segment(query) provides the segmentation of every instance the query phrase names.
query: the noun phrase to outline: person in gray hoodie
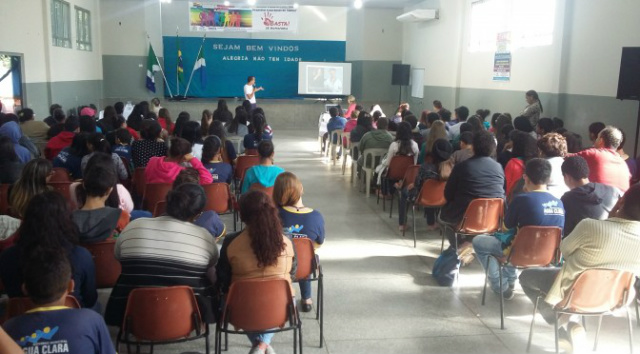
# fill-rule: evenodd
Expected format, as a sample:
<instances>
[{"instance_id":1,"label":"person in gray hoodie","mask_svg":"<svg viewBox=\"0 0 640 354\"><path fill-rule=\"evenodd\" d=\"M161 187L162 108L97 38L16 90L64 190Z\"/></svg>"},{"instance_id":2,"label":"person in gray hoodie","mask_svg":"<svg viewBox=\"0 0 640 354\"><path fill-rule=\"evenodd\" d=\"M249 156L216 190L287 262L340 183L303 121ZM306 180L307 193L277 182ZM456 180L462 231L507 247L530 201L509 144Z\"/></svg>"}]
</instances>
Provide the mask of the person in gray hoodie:
<instances>
[{"instance_id":1,"label":"person in gray hoodie","mask_svg":"<svg viewBox=\"0 0 640 354\"><path fill-rule=\"evenodd\" d=\"M570 189L561 198L565 208L565 218L564 237L568 236L579 222L586 218L601 220L607 219L610 211L614 208L618 200L622 195L621 191L614 187L600 183L590 182L588 177L590 172L588 165L585 159L579 156L566 157L562 164L561 168L565 183Z\"/></svg>"}]
</instances>

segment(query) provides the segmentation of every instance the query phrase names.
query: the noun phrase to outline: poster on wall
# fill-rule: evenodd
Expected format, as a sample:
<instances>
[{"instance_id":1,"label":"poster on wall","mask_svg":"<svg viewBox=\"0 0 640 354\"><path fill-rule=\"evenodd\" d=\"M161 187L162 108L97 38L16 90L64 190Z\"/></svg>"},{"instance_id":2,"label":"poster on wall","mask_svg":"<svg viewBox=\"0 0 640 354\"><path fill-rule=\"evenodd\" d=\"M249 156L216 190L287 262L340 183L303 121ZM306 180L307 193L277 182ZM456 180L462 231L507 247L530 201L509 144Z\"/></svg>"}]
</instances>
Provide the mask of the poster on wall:
<instances>
[{"instance_id":1,"label":"poster on wall","mask_svg":"<svg viewBox=\"0 0 640 354\"><path fill-rule=\"evenodd\" d=\"M511 41L511 32L502 32L497 34L496 51L494 56L493 75L493 81L510 81L511 71L511 55L510 51Z\"/></svg>"},{"instance_id":2,"label":"poster on wall","mask_svg":"<svg viewBox=\"0 0 640 354\"><path fill-rule=\"evenodd\" d=\"M228 6L193 2L189 2L189 17L190 31L195 32L203 32L207 31L220 32L278 32L293 33L297 32L298 22L298 10L291 6L262 6L258 7Z\"/></svg>"}]
</instances>

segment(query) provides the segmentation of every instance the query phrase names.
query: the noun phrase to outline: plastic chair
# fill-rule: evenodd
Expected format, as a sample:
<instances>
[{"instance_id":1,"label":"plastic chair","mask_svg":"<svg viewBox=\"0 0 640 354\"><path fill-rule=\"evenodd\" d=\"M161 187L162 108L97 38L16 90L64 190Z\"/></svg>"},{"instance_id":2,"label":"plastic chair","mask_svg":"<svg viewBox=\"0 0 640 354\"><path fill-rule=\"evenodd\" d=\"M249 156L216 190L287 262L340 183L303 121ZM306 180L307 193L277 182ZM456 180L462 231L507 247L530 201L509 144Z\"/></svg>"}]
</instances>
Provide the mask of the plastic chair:
<instances>
[{"instance_id":1,"label":"plastic chair","mask_svg":"<svg viewBox=\"0 0 640 354\"><path fill-rule=\"evenodd\" d=\"M245 156L258 156L259 154L257 149L246 149L244 153L245 153Z\"/></svg>"},{"instance_id":2,"label":"plastic chair","mask_svg":"<svg viewBox=\"0 0 640 354\"><path fill-rule=\"evenodd\" d=\"M207 202L204 210L206 211L211 210L220 215L225 214L234 213L234 231L236 231L236 223L234 209L234 197L228 184L224 183L214 183L207 185L203 185L204 190L207 198Z\"/></svg>"},{"instance_id":3,"label":"plastic chair","mask_svg":"<svg viewBox=\"0 0 640 354\"><path fill-rule=\"evenodd\" d=\"M327 155L331 157L331 160L334 166L336 164L337 156L337 147L343 147L343 139L344 131L341 129L336 129L338 130L331 131L329 135L329 139L328 143L329 145L329 149L327 149ZM336 140L334 144L334 136ZM344 154L344 151L341 152Z\"/></svg>"},{"instance_id":4,"label":"plastic chair","mask_svg":"<svg viewBox=\"0 0 640 354\"><path fill-rule=\"evenodd\" d=\"M297 311L289 282L284 279L249 279L235 281L230 287L221 315L216 327L216 353L221 353L222 333L229 334L273 333L293 330L293 352L296 354L299 346L300 352L302 354L302 333L301 322ZM228 325L232 325L236 329L230 329ZM228 344L226 340L225 350Z\"/></svg>"},{"instance_id":5,"label":"plastic chair","mask_svg":"<svg viewBox=\"0 0 640 354\"><path fill-rule=\"evenodd\" d=\"M168 193L172 188L172 184L166 183L146 183L143 196L143 207L146 210L153 211L157 202L165 200Z\"/></svg>"},{"instance_id":6,"label":"plastic chair","mask_svg":"<svg viewBox=\"0 0 640 354\"><path fill-rule=\"evenodd\" d=\"M16 297L14 298L9 298L7 303L6 310L2 323L3 322L10 319L24 314L30 310L39 307L36 305L27 297ZM76 309L80 309L81 307L76 298L70 295L67 295L64 306Z\"/></svg>"},{"instance_id":7,"label":"plastic chair","mask_svg":"<svg viewBox=\"0 0 640 354\"><path fill-rule=\"evenodd\" d=\"M114 287L121 273L122 268L120 262L115 257L114 253L116 241L114 238L100 242L91 244L82 244L92 255L94 261L96 274L96 284L98 289L110 288Z\"/></svg>"},{"instance_id":8,"label":"plastic chair","mask_svg":"<svg viewBox=\"0 0 640 354\"><path fill-rule=\"evenodd\" d=\"M374 148L370 149L367 149L361 153L364 155L364 163L362 169L364 174L366 197L370 197L370 190L371 180L376 168L381 162L383 156L387 153L388 149L380 148ZM368 160L370 162L368 165Z\"/></svg>"},{"instance_id":9,"label":"plastic chair","mask_svg":"<svg viewBox=\"0 0 640 354\"><path fill-rule=\"evenodd\" d=\"M140 197L142 197L144 193L146 184L145 169L144 167L139 167L134 170L132 180L132 192Z\"/></svg>"},{"instance_id":10,"label":"plastic chair","mask_svg":"<svg viewBox=\"0 0 640 354\"><path fill-rule=\"evenodd\" d=\"M239 194L246 171L251 167L259 164L260 160L259 156L247 155L240 155L237 159L234 171L234 178L235 184L236 194Z\"/></svg>"},{"instance_id":11,"label":"plastic chair","mask_svg":"<svg viewBox=\"0 0 640 354\"><path fill-rule=\"evenodd\" d=\"M261 184L259 183L255 183L250 186L250 190L253 191L260 191L270 196L271 197L273 197L273 191L274 187L273 186L269 187L265 187Z\"/></svg>"},{"instance_id":12,"label":"plastic chair","mask_svg":"<svg viewBox=\"0 0 640 354\"><path fill-rule=\"evenodd\" d=\"M352 175L353 177L353 165L354 163L352 153L352 145L356 145L359 143L352 143L350 137L351 133L349 132L343 132L342 136L345 138L342 141L343 146L342 147L343 160L342 167L342 175L345 175L347 156L351 157Z\"/></svg>"},{"instance_id":13,"label":"plastic chair","mask_svg":"<svg viewBox=\"0 0 640 354\"><path fill-rule=\"evenodd\" d=\"M483 234L493 234L501 228L504 211L504 200L500 198L479 198L471 201L466 210L462 220L458 226L454 230L455 248L458 249L457 240L457 235L472 236ZM442 232L442 240L441 253L444 249L445 232ZM449 226L445 225L445 228Z\"/></svg>"},{"instance_id":14,"label":"plastic chair","mask_svg":"<svg viewBox=\"0 0 640 354\"><path fill-rule=\"evenodd\" d=\"M313 242L307 238L293 238L292 241L296 252L297 262L296 277L296 282L300 280L318 281L317 295L316 316L316 320L319 320L320 330L320 343L319 347L323 348L323 324L324 302L324 295L323 274L322 267L319 261L319 257L315 253Z\"/></svg>"},{"instance_id":15,"label":"plastic chair","mask_svg":"<svg viewBox=\"0 0 640 354\"><path fill-rule=\"evenodd\" d=\"M231 137L226 137L226 140L230 141L235 145L236 151L239 155L240 154L244 153L244 146L243 141L244 143L244 138L240 136L229 136Z\"/></svg>"},{"instance_id":16,"label":"plastic chair","mask_svg":"<svg viewBox=\"0 0 640 354\"><path fill-rule=\"evenodd\" d=\"M166 212L166 204L167 206L166 200L162 200L164 201L158 201L155 206L153 212L153 217L158 217L164 215Z\"/></svg>"},{"instance_id":17,"label":"plastic chair","mask_svg":"<svg viewBox=\"0 0 640 354\"><path fill-rule=\"evenodd\" d=\"M447 182L433 179L430 179L423 182L420 192L412 207L413 230L414 242L414 249L416 246L416 240L417 236L416 231L416 226L415 209L419 206L426 208L430 208L438 210L446 203L444 196L444 190ZM404 230L403 235L404 237Z\"/></svg>"},{"instance_id":18,"label":"plastic chair","mask_svg":"<svg viewBox=\"0 0 640 354\"><path fill-rule=\"evenodd\" d=\"M562 234L562 229L558 227L540 226L526 226L519 229L513 241L508 255L502 257L490 256L488 262L494 260L498 263L500 275L502 275L503 269L507 266L511 266L519 269L523 269L533 267L544 267L548 266L557 260ZM485 280L482 295L482 305L485 305L486 294L488 279L488 265L485 274ZM504 298L500 296L501 329L504 329ZM502 276L500 276L500 289L503 289Z\"/></svg>"},{"instance_id":19,"label":"plastic chair","mask_svg":"<svg viewBox=\"0 0 640 354\"><path fill-rule=\"evenodd\" d=\"M9 195L9 189L11 185L9 184L0 184L0 215L9 215L10 208Z\"/></svg>"},{"instance_id":20,"label":"plastic chair","mask_svg":"<svg viewBox=\"0 0 640 354\"><path fill-rule=\"evenodd\" d=\"M129 346L135 343L138 354L141 345L149 345L152 354L154 345L172 344L205 338L206 353L209 354L209 325L203 321L193 290L187 286L173 286L171 287L149 288L140 288L132 290L128 298L123 323L116 338L116 350L120 353L119 347L120 343L126 344L128 352L131 353ZM195 336L191 335L195 330Z\"/></svg>"},{"instance_id":21,"label":"plastic chair","mask_svg":"<svg viewBox=\"0 0 640 354\"><path fill-rule=\"evenodd\" d=\"M71 211L77 209L77 205L76 201L72 198L70 190L70 186L73 182L48 182L47 185L51 186L53 190L57 191L59 193L67 200L69 207Z\"/></svg>"},{"instance_id":22,"label":"plastic chair","mask_svg":"<svg viewBox=\"0 0 640 354\"><path fill-rule=\"evenodd\" d=\"M72 178L70 173L66 168L60 167L54 167L51 172L51 176L49 178L49 182L72 182Z\"/></svg>"},{"instance_id":23,"label":"plastic chair","mask_svg":"<svg viewBox=\"0 0 640 354\"><path fill-rule=\"evenodd\" d=\"M387 171L387 175L382 178L383 181L395 180L397 181L403 179L405 175L407 170L410 166L414 165L414 160L413 156L398 155L393 157L392 157ZM393 204L393 200L395 193L391 193L391 200L390 213L389 217L391 218L392 214ZM386 198L383 197L383 211L387 210L386 209ZM381 193L378 193L377 198L377 203L379 203Z\"/></svg>"},{"instance_id":24,"label":"plastic chair","mask_svg":"<svg viewBox=\"0 0 640 354\"><path fill-rule=\"evenodd\" d=\"M555 352L559 352L558 329L558 319L560 314L572 314L584 316L599 316L593 351L597 350L598 341L603 315L612 315L615 310L625 308L627 316L630 351L633 354L633 337L631 316L628 305L634 299L630 296L635 278L634 273L608 269L589 269L580 274L566 294L564 299L554 307L556 316L555 325ZM527 349L529 353L532 340L536 312L538 304L543 295L537 297L534 307Z\"/></svg>"}]
</instances>

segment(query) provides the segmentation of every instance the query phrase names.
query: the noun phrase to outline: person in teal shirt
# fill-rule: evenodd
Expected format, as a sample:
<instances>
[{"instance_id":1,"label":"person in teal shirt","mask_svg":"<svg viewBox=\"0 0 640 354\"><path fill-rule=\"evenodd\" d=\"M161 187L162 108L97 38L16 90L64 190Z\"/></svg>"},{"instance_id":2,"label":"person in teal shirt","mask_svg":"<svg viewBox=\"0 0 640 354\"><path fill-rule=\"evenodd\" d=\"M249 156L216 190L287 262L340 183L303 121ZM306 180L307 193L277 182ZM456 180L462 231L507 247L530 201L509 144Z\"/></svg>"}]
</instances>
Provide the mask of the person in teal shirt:
<instances>
[{"instance_id":1,"label":"person in teal shirt","mask_svg":"<svg viewBox=\"0 0 640 354\"><path fill-rule=\"evenodd\" d=\"M241 193L243 194L247 192L253 184L257 183L266 188L273 187L274 184L277 177L280 173L285 172L282 168L274 165L274 146L271 140L262 140L258 146L258 153L260 157L260 164L247 169L242 186Z\"/></svg>"}]
</instances>

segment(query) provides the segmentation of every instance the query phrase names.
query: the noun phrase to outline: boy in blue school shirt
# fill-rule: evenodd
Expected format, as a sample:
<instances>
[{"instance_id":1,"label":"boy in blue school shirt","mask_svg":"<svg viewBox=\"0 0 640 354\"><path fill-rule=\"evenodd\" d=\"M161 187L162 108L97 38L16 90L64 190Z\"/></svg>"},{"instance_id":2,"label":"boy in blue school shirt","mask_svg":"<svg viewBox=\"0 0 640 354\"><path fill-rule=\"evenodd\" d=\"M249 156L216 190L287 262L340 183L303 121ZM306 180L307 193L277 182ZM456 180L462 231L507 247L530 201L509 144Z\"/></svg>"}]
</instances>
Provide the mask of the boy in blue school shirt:
<instances>
[{"instance_id":1,"label":"boy in blue school shirt","mask_svg":"<svg viewBox=\"0 0 640 354\"><path fill-rule=\"evenodd\" d=\"M121 128L116 131L115 136L115 140L116 144L113 149L113 153L115 153L121 157L126 158L130 162L132 162L131 151L131 147L130 142L131 144L132 137L129 131L125 128Z\"/></svg>"},{"instance_id":2,"label":"boy in blue school shirt","mask_svg":"<svg viewBox=\"0 0 640 354\"><path fill-rule=\"evenodd\" d=\"M485 269L489 266L488 275L491 288L496 294L501 294L507 300L513 298L513 289L517 278L516 269L512 267L505 267L503 274L503 289L500 289L499 268L495 260L491 260L491 255L500 257L504 255L504 250L509 248L519 228L526 226L554 226L564 228L565 213L562 201L546 191L551 174L551 165L546 159L536 158L527 162L524 175L525 187L525 193L518 195L509 205L505 216L504 225L508 230L504 232L500 232L495 235L481 235L473 238L473 248L478 258ZM505 285L509 287L504 289Z\"/></svg>"},{"instance_id":3,"label":"boy in blue school shirt","mask_svg":"<svg viewBox=\"0 0 640 354\"><path fill-rule=\"evenodd\" d=\"M89 309L74 309L64 306L66 297L74 289L74 282L71 275L71 266L65 251L47 250L35 250L23 267L24 277L24 289L37 307L20 316L11 319L4 324L4 329L18 344L27 353L57 353L112 354L116 353L104 320L97 312Z\"/></svg>"}]
</instances>

